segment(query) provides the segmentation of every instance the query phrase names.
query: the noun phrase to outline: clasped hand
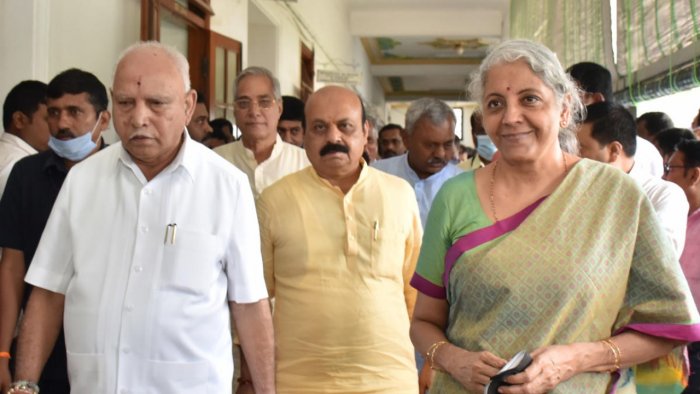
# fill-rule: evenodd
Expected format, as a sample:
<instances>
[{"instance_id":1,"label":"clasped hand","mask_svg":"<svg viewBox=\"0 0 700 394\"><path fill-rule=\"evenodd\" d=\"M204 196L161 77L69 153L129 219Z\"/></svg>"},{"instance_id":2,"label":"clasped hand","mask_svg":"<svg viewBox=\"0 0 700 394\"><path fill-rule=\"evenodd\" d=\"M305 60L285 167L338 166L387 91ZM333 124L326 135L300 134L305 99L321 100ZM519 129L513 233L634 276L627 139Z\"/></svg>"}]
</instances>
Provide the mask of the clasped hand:
<instances>
[{"instance_id":1,"label":"clasped hand","mask_svg":"<svg viewBox=\"0 0 700 394\"><path fill-rule=\"evenodd\" d=\"M512 386L502 386L498 391L503 394L541 394L549 392L562 382L567 380L575 374L575 353L570 346L562 345L551 345L534 350L531 354L533 361L529 367L521 373L509 377L504 380ZM505 360L487 351L471 352L451 346L450 352L455 352L450 355L451 366L448 371L452 376L463 385L468 392L479 394L484 393L484 388L506 363Z\"/></svg>"}]
</instances>

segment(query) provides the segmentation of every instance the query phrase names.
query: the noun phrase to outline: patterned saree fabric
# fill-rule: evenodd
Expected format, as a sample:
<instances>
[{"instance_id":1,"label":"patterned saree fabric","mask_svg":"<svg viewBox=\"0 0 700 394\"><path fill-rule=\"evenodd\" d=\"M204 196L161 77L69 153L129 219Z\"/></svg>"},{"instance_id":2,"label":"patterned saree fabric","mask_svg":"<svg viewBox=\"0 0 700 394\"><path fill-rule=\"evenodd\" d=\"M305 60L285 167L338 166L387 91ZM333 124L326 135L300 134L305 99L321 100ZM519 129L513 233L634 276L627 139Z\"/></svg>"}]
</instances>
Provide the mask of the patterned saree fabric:
<instances>
[{"instance_id":1,"label":"patterned saree fabric","mask_svg":"<svg viewBox=\"0 0 700 394\"><path fill-rule=\"evenodd\" d=\"M493 224L482 210L476 192L473 173L466 173L445 184L435 201L429 216L420 257L412 285L428 296L446 298L450 306L446 336L455 345L471 351L487 350L507 360L520 350L531 351L541 346L602 340L626 328L653 335L684 340L700 340L700 319L672 248L658 225L651 205L635 182L617 169L587 160L580 160L552 194L511 217ZM596 373L580 374L559 385L552 393L635 393L634 373L625 369L620 374ZM459 383L447 374L438 373L430 393L451 393L464 392Z\"/></svg>"}]
</instances>

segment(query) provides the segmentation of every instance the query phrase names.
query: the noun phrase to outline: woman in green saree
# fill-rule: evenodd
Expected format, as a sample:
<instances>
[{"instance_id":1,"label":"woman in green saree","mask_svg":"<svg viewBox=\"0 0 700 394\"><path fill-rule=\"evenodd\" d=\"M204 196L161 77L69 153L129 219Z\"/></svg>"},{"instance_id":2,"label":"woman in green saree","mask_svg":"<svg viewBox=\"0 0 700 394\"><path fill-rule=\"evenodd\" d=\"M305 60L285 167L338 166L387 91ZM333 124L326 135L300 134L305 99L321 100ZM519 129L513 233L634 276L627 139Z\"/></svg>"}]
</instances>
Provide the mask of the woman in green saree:
<instances>
[{"instance_id":1,"label":"woman in green saree","mask_svg":"<svg viewBox=\"0 0 700 394\"><path fill-rule=\"evenodd\" d=\"M512 385L498 389L500 393L635 393L634 377L629 367L667 354L679 345L700 339L700 319L673 251L658 225L650 203L631 178L613 168L562 152L560 141L569 141L583 110L576 88L549 48L527 41L508 41L497 46L484 61L469 86L474 99L480 103L484 127L502 154L500 159L479 170L459 175L446 183L434 201L427 222L419 261L412 283L419 291L411 328L413 343L437 372L430 393L481 393L510 357L525 349L534 360L526 370L505 380Z\"/></svg>"}]
</instances>

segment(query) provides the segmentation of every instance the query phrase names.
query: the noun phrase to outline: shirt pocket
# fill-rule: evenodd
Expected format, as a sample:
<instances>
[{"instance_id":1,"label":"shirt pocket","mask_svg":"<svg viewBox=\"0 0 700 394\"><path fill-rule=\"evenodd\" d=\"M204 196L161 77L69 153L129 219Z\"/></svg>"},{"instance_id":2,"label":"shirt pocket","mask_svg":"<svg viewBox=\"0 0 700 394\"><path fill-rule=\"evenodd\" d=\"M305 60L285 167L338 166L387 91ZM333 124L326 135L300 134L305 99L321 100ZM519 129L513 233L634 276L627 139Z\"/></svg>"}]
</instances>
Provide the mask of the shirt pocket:
<instances>
[{"instance_id":1,"label":"shirt pocket","mask_svg":"<svg viewBox=\"0 0 700 394\"><path fill-rule=\"evenodd\" d=\"M223 267L221 263L223 256L223 243L219 237L209 233L178 228L172 238L166 239L162 261L160 285L163 289L200 294L206 294L223 272Z\"/></svg>"},{"instance_id":2,"label":"shirt pocket","mask_svg":"<svg viewBox=\"0 0 700 394\"><path fill-rule=\"evenodd\" d=\"M393 277L402 278L403 272L403 264L405 259L406 247L406 231L398 226L387 226L385 227L373 228L371 234L371 259L372 273L377 276L384 277Z\"/></svg>"}]
</instances>

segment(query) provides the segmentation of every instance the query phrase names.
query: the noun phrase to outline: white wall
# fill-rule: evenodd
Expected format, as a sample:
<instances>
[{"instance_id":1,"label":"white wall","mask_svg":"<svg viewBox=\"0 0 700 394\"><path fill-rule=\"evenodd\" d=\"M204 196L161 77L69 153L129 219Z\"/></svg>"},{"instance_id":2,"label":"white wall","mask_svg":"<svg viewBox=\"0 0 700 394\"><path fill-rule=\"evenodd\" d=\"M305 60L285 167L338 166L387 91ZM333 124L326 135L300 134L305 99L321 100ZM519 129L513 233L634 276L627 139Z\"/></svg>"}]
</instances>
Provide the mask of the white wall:
<instances>
[{"instance_id":1,"label":"white wall","mask_svg":"<svg viewBox=\"0 0 700 394\"><path fill-rule=\"evenodd\" d=\"M112 76L114 64L120 52L126 47L140 38L140 0L62 0L58 1L42 0L1 0L0 5L0 49L4 55L0 61L0 97L3 101L10 88L25 79L35 79L47 82L58 73L72 67L76 67L94 73L108 89L112 83ZM115 138L113 133L109 133L106 138L112 142Z\"/></svg>"},{"instance_id":2,"label":"white wall","mask_svg":"<svg viewBox=\"0 0 700 394\"><path fill-rule=\"evenodd\" d=\"M70 67L77 67L94 73L107 87L111 87L114 62L123 49L140 38L140 18L141 0L0 0L0 49L4 55L0 59L0 100L4 97L12 86L25 79L38 79L46 82L56 74ZM212 30L242 42L243 67L249 66L249 55L255 42L248 37L248 12L253 3L273 24L274 47L255 46L255 51L264 51L271 69L279 77L283 94L299 95L300 87L301 42L315 51L315 67L339 71L359 71L363 76L361 83L355 87L369 102L382 109L384 100L382 89L369 75L369 64L357 38L350 36L348 11L343 0L299 0L295 4L264 0L211 0L215 14L211 21ZM316 89L324 85L316 82Z\"/></svg>"},{"instance_id":3,"label":"white wall","mask_svg":"<svg viewBox=\"0 0 700 394\"><path fill-rule=\"evenodd\" d=\"M39 44L44 41L48 40L48 25L45 19L48 15L48 0L2 0L0 4L0 51L3 55L0 58L0 94L2 102L10 89L22 80L33 79L48 82L48 55Z\"/></svg>"},{"instance_id":4,"label":"white wall","mask_svg":"<svg viewBox=\"0 0 700 394\"><path fill-rule=\"evenodd\" d=\"M263 12L254 4L250 4L248 10L248 58L245 66L258 66L267 68L277 75L279 70L278 53L279 44L277 23ZM284 62L285 66L289 66L288 62ZM288 91L283 87L281 87L284 92Z\"/></svg>"},{"instance_id":5,"label":"white wall","mask_svg":"<svg viewBox=\"0 0 700 394\"><path fill-rule=\"evenodd\" d=\"M140 39L140 0L102 0L98 1L82 0L62 0L60 1L47 1L50 5L49 38L46 48L49 54L49 75L53 76L68 68L77 67L93 73L109 88L112 84L112 75L115 62L121 51Z\"/></svg>"},{"instance_id":6,"label":"white wall","mask_svg":"<svg viewBox=\"0 0 700 394\"><path fill-rule=\"evenodd\" d=\"M358 71L365 76L369 76L369 64L357 38L350 35L349 14L345 2L341 0L298 0L298 2L285 4L281 2L262 0L250 0L276 25L278 49L277 65L273 70L279 78L283 94L298 94L300 87L300 71L301 45L302 41L315 52L315 68L338 71ZM355 89L382 112L384 97L382 89L371 78L365 77ZM315 82L315 89L322 87L323 83Z\"/></svg>"},{"instance_id":7,"label":"white wall","mask_svg":"<svg viewBox=\"0 0 700 394\"><path fill-rule=\"evenodd\" d=\"M248 14L249 0L211 0L211 5L215 14L210 20L210 27L213 31L241 42L242 44L242 54L243 68L247 63L247 53L248 49L246 44L248 40Z\"/></svg>"}]
</instances>

